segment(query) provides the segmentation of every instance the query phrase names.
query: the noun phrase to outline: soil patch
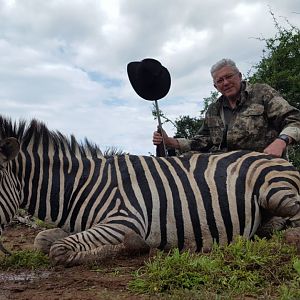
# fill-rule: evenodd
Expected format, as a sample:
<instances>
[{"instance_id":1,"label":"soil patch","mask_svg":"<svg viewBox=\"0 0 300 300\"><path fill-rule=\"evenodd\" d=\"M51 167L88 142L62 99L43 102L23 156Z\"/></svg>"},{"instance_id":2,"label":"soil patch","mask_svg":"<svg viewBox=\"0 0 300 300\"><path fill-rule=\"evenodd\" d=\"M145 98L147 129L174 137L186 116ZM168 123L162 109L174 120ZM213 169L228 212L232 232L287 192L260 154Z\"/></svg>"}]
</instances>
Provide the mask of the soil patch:
<instances>
[{"instance_id":1,"label":"soil patch","mask_svg":"<svg viewBox=\"0 0 300 300\"><path fill-rule=\"evenodd\" d=\"M54 267L50 269L36 271L32 270L0 271L0 300L12 299L25 300L67 300L112 299L116 300L121 299L130 299L134 300L155 299L146 295L137 295L131 292L127 288L128 283L133 277L133 272L143 266L145 261L149 260L149 255L135 257L118 257L106 262L95 270L87 266L78 266L69 268L65 268L61 266ZM5 229L2 239L5 247L11 251L17 251L27 249L33 249L33 244L34 238L40 230L21 224L13 224Z\"/></svg>"}]
</instances>

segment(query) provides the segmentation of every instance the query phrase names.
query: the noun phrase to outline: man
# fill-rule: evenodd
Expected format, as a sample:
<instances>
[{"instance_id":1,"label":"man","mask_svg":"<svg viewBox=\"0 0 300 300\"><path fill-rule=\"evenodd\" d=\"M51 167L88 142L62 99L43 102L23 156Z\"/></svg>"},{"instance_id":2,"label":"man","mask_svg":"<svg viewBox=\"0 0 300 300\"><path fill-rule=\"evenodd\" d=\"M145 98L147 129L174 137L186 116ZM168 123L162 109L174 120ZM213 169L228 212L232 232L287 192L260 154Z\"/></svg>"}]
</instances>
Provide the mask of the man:
<instances>
[{"instance_id":1,"label":"man","mask_svg":"<svg viewBox=\"0 0 300 300\"><path fill-rule=\"evenodd\" d=\"M192 151L207 152L226 151L242 149L263 152L278 157L284 156L287 145L300 141L300 111L293 107L272 88L265 84L250 84L242 80L242 76L234 61L230 59L222 59L212 66L211 73L213 79L214 87L222 94L215 103L210 104L202 126L196 136L190 140L182 138L174 138L170 137L164 132L164 141L167 147L178 149L182 152ZM162 141L162 137L160 133L154 131L153 138L154 145L159 145Z\"/></svg>"}]
</instances>

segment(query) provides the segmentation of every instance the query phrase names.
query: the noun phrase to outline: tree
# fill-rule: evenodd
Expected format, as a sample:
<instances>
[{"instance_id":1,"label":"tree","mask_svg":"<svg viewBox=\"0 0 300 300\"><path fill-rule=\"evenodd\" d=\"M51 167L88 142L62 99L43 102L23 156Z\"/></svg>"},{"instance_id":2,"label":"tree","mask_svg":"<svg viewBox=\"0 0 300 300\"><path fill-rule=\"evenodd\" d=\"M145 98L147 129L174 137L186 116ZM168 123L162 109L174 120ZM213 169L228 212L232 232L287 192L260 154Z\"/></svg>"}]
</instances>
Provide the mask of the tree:
<instances>
[{"instance_id":1,"label":"tree","mask_svg":"<svg viewBox=\"0 0 300 300\"><path fill-rule=\"evenodd\" d=\"M181 116L175 120L176 132L174 136L174 137L187 138L187 139L191 138L196 135L202 125L203 119L200 115L200 117L192 117L185 115L187 116Z\"/></svg>"},{"instance_id":2,"label":"tree","mask_svg":"<svg viewBox=\"0 0 300 300\"><path fill-rule=\"evenodd\" d=\"M253 83L259 82L268 84L280 92L285 99L292 105L300 109L300 30L287 21L288 28L284 28L279 24L272 11L271 14L273 16L274 24L278 32L276 33L275 37L266 39L264 38L259 40L265 41L266 49L263 50L263 55L261 61L253 67L257 70L248 80Z\"/></svg>"},{"instance_id":3,"label":"tree","mask_svg":"<svg viewBox=\"0 0 300 300\"><path fill-rule=\"evenodd\" d=\"M287 21L288 28L284 28L279 24L272 11L271 12L277 32L275 37L266 39L259 39L265 42L267 48L263 50L263 55L261 61L253 67L257 70L248 80L253 83L262 82L268 84L280 92L285 99L292 105L299 109L300 109L300 30ZM300 146L295 144L289 151L289 155L290 159L297 168L300 169Z\"/></svg>"}]
</instances>

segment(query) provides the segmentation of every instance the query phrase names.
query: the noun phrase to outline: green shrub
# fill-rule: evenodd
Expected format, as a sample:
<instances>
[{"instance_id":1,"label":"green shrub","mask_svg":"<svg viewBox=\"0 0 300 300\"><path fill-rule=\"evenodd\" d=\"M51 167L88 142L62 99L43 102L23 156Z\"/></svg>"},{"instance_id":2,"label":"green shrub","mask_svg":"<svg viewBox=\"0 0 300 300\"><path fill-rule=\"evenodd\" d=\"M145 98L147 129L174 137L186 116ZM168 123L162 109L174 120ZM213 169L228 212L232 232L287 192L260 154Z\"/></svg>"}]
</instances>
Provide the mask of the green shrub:
<instances>
[{"instance_id":1,"label":"green shrub","mask_svg":"<svg viewBox=\"0 0 300 300\"><path fill-rule=\"evenodd\" d=\"M3 257L0 257L0 270L16 269L22 268L35 269L33 270L48 267L50 264L49 259L46 255L39 251L35 250L23 250L16 252L12 253L12 255Z\"/></svg>"},{"instance_id":2,"label":"green shrub","mask_svg":"<svg viewBox=\"0 0 300 300\"><path fill-rule=\"evenodd\" d=\"M255 241L250 241L243 238L239 238L233 243L227 246L222 247L215 245L210 254L193 254L188 251L181 253L176 248L168 254L160 252L143 267L135 273L134 280L129 283L129 289L139 293L162 293L175 294L179 291L192 291L200 296L215 295L226 297L250 296L254 297L261 296L265 297L275 295L284 299L298 299L300 287L300 262L297 258L295 248L285 244L281 241L281 237L278 235L269 240L256 238Z\"/></svg>"}]
</instances>

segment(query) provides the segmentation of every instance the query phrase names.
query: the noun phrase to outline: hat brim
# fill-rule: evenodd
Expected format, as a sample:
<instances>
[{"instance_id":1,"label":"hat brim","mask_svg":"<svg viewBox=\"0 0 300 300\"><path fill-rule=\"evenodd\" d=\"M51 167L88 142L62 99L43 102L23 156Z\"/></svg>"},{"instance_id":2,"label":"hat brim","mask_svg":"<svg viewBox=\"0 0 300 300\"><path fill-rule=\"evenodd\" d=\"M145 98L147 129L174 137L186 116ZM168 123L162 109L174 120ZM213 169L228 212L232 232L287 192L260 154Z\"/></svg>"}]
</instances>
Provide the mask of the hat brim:
<instances>
[{"instance_id":1,"label":"hat brim","mask_svg":"<svg viewBox=\"0 0 300 300\"><path fill-rule=\"evenodd\" d=\"M146 100L153 101L158 100L166 96L170 89L171 83L171 78L169 72L166 68L162 66L160 75L158 80L156 80L153 84L149 85L145 84L145 80L138 75L138 69L140 65L140 62L132 62L127 65L127 71L130 82L133 88L138 95L142 98Z\"/></svg>"}]
</instances>

